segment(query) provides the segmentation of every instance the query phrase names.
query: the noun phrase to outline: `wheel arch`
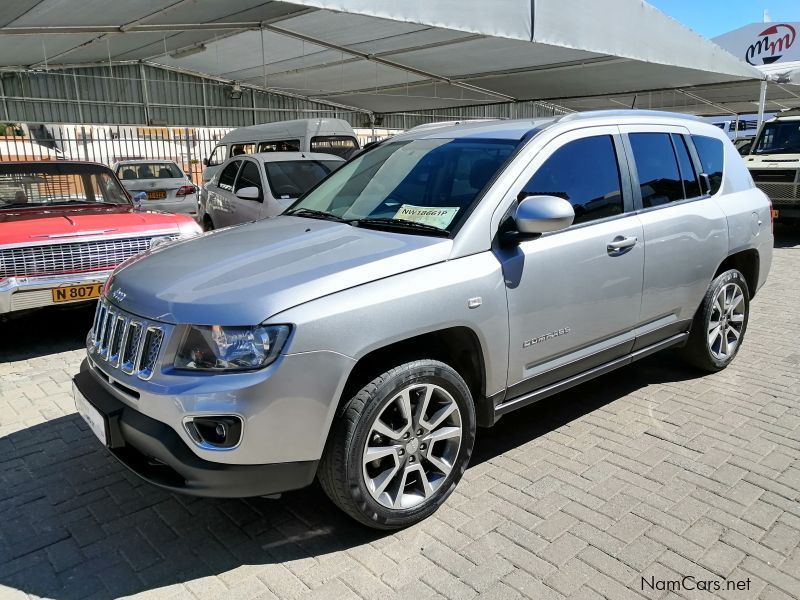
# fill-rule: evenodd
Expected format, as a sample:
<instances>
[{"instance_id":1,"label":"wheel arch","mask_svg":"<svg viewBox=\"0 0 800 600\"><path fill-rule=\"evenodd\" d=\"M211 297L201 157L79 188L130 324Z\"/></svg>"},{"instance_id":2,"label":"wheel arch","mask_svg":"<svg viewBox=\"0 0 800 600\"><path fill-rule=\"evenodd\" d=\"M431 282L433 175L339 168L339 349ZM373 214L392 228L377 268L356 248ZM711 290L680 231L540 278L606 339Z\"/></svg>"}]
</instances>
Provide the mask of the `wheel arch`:
<instances>
[{"instance_id":1,"label":"wheel arch","mask_svg":"<svg viewBox=\"0 0 800 600\"><path fill-rule=\"evenodd\" d=\"M339 400L337 415L343 404L371 380L387 370L404 363L420 359L428 359L437 360L451 366L464 379L472 394L475 406L478 425L485 426L493 424L486 418L493 415L493 406L486 407L491 403L486 397L486 369L483 350L478 335L468 326L454 326L428 332L392 342L372 350L358 359L348 376Z\"/></svg>"},{"instance_id":2,"label":"wheel arch","mask_svg":"<svg viewBox=\"0 0 800 600\"><path fill-rule=\"evenodd\" d=\"M726 257L719 266L714 275L715 278L722 273L730 269L736 269L742 273L748 286L751 300L755 296L758 283L760 262L758 250L750 248L732 254Z\"/></svg>"}]
</instances>

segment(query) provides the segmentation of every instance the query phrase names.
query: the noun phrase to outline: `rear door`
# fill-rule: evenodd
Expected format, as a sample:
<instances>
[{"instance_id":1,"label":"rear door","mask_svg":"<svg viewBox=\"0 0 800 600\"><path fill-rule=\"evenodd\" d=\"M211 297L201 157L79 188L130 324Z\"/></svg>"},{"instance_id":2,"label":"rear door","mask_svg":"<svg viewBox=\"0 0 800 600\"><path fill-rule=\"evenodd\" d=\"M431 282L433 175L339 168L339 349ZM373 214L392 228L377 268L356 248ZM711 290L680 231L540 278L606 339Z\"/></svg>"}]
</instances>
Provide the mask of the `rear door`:
<instances>
[{"instance_id":1,"label":"rear door","mask_svg":"<svg viewBox=\"0 0 800 600\"><path fill-rule=\"evenodd\" d=\"M644 259L641 223L635 214L619 131L617 127L598 127L569 132L557 138L544 147L524 173L511 192L518 200L527 195L552 195L567 199L574 207L576 218L570 228L523 242L512 249L500 249L496 252L503 265L509 310L510 351L508 381L509 399L539 389L626 355L633 346L635 327L640 308Z\"/></svg>"},{"instance_id":2,"label":"rear door","mask_svg":"<svg viewBox=\"0 0 800 600\"><path fill-rule=\"evenodd\" d=\"M727 254L727 224L724 213L701 186L698 167L688 129L672 126L638 126L622 126L626 151L630 163L636 208L643 227L645 258L643 296L635 349L641 348L687 330L721 260Z\"/></svg>"}]
</instances>

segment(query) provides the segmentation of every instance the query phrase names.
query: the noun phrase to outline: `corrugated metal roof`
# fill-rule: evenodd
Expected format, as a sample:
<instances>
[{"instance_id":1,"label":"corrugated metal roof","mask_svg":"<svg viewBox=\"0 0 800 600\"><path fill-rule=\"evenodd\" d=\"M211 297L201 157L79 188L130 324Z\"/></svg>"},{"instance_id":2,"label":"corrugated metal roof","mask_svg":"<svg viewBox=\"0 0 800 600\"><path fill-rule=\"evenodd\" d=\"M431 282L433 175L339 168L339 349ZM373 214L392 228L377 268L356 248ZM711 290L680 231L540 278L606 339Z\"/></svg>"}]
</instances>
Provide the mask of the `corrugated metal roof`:
<instances>
[{"instance_id":1,"label":"corrugated metal roof","mask_svg":"<svg viewBox=\"0 0 800 600\"><path fill-rule=\"evenodd\" d=\"M322 101L334 101L377 112L466 105L500 101L619 94L640 90L734 82L760 78L759 72L640 0L492 0L296 0L292 2L256 0L138 0L134 2L109 2L105 0L6 0L0 20L0 67L60 66L113 61L146 60L307 96Z\"/></svg>"}]
</instances>

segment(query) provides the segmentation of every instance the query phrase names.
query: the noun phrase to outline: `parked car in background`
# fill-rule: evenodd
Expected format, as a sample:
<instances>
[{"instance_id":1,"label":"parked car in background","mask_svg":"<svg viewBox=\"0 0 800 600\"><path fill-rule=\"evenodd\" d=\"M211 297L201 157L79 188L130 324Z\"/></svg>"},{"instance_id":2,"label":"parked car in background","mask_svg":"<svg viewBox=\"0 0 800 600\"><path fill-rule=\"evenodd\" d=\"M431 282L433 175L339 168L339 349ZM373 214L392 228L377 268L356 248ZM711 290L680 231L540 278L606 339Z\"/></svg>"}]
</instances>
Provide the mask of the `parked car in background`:
<instances>
[{"instance_id":1,"label":"parked car in background","mask_svg":"<svg viewBox=\"0 0 800 600\"><path fill-rule=\"evenodd\" d=\"M306 486L317 477L331 500L357 521L383 530L409 526L432 514L454 490L469 463L478 425L489 426L513 411L666 348L678 348L687 362L710 373L728 367L743 344L753 297L767 279L773 247L769 200L753 183L729 138L714 125L668 113L635 110L569 114L561 118L477 123L400 134L349 161L279 217L229 229L143 255L115 272L99 305L80 373L74 377L75 403L103 444L136 474L171 491L210 496L262 496ZM128 330L106 334L119 321L153 332L119 358L112 353Z\"/></svg>"},{"instance_id":2,"label":"parked car in background","mask_svg":"<svg viewBox=\"0 0 800 600\"><path fill-rule=\"evenodd\" d=\"M110 168L97 163L57 161L0 162L0 316L26 309L84 301L97 298L108 275L120 263L155 244L199 234L201 229L189 216L139 211Z\"/></svg>"},{"instance_id":3,"label":"parked car in background","mask_svg":"<svg viewBox=\"0 0 800 600\"><path fill-rule=\"evenodd\" d=\"M314 119L302 119L262 124L239 128L229 132L221 139L208 158L204 159L203 185L211 180L219 171L222 165L227 159L244 154L271 152L312 152L336 155L346 159L359 148L358 140L352 126L346 121L339 119L316 118Z\"/></svg>"},{"instance_id":4,"label":"parked car in background","mask_svg":"<svg viewBox=\"0 0 800 600\"><path fill-rule=\"evenodd\" d=\"M114 171L124 187L133 195L139 192L144 192L147 197L142 202L142 207L148 210L156 210L194 215L197 213L198 199L198 189L191 180L175 162L170 160L146 160L125 160L117 162L113 167Z\"/></svg>"},{"instance_id":5,"label":"parked car in background","mask_svg":"<svg viewBox=\"0 0 800 600\"><path fill-rule=\"evenodd\" d=\"M744 160L757 186L767 194L773 203L774 219L800 221L800 108L777 113L775 117L763 123L762 127Z\"/></svg>"},{"instance_id":6,"label":"parked car in background","mask_svg":"<svg viewBox=\"0 0 800 600\"><path fill-rule=\"evenodd\" d=\"M209 183L205 184L198 212L198 222L207 230L270 217L281 213L299 197L343 164L345 160L335 155L315 153L289 152L267 152L240 156L226 160L219 172Z\"/></svg>"}]
</instances>

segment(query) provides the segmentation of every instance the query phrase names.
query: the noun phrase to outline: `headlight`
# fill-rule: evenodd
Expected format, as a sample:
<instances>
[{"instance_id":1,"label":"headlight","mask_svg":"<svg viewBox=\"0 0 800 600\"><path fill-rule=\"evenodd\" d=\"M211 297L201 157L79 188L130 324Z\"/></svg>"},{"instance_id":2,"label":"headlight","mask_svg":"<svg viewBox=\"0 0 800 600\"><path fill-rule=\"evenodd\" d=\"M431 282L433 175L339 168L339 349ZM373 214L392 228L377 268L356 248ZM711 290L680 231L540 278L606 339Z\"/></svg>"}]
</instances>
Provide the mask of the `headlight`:
<instances>
[{"instance_id":1,"label":"headlight","mask_svg":"<svg viewBox=\"0 0 800 600\"><path fill-rule=\"evenodd\" d=\"M215 326L190 326L184 335L173 365L179 369L211 370L215 371L256 369L264 367L274 362L287 340L290 330L289 325L268 325L252 327Z\"/></svg>"}]
</instances>

